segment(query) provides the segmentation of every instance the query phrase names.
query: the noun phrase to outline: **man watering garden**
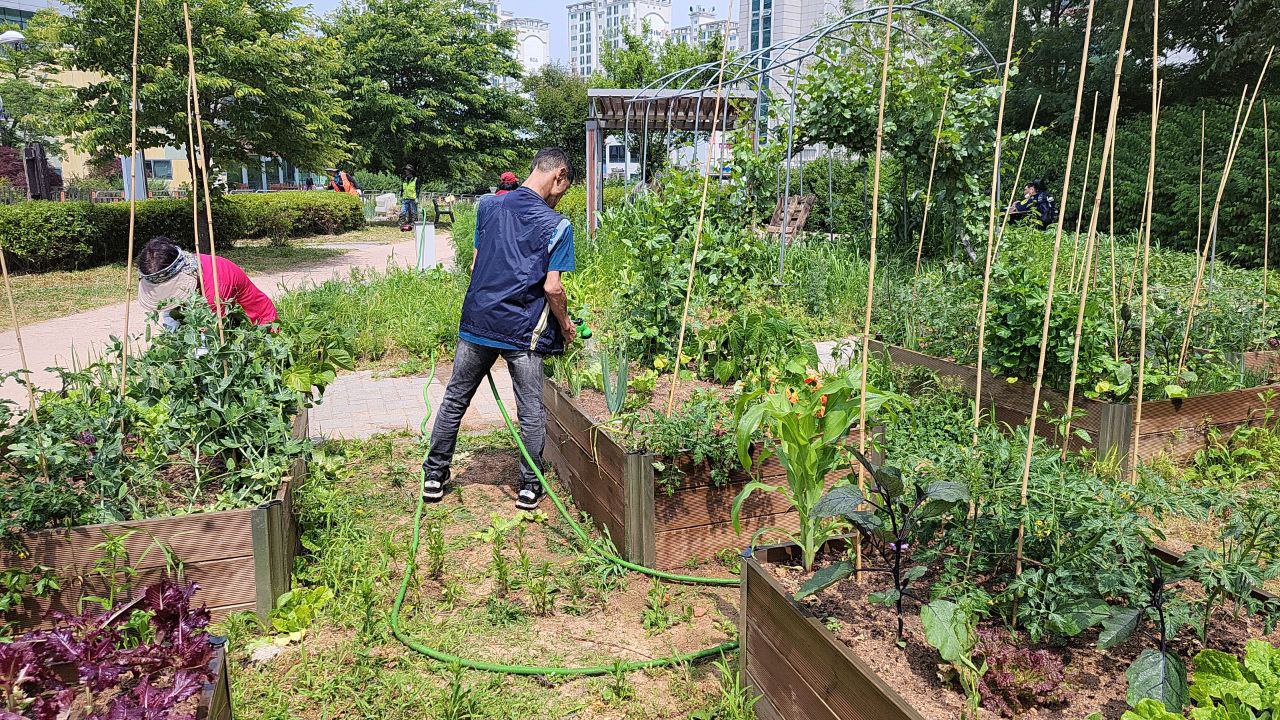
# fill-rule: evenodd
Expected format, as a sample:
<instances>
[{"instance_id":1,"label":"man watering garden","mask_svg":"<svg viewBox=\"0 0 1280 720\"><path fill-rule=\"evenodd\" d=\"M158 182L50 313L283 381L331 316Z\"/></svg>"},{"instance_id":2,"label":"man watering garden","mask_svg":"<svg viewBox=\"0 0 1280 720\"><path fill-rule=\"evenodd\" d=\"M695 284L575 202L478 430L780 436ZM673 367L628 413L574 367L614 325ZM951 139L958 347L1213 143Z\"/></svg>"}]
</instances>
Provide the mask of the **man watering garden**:
<instances>
[{"instance_id":1,"label":"man watering garden","mask_svg":"<svg viewBox=\"0 0 1280 720\"><path fill-rule=\"evenodd\" d=\"M544 355L559 354L576 336L560 274L574 270L573 232L571 222L553 210L573 182L573 169L566 153L560 148L544 148L535 155L528 180L507 194L484 197L478 205L471 278L464 301L453 371L431 434L429 455L424 463L424 500L437 501L444 497L460 423L476 391L499 356L506 361L512 379L522 441L533 460L540 462L545 436L545 410L542 400ZM522 510L536 508L544 492L533 469L521 461L515 505Z\"/></svg>"}]
</instances>

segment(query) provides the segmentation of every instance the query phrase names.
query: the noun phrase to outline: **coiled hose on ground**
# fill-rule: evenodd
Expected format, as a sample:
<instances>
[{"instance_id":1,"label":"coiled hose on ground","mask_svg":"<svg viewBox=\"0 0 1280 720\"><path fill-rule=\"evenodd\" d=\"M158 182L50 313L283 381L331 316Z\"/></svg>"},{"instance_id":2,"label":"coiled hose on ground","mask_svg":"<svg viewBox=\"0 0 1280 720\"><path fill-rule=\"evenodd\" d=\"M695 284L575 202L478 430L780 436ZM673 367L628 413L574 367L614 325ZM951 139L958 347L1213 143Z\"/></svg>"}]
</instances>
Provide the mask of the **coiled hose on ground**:
<instances>
[{"instance_id":1,"label":"coiled hose on ground","mask_svg":"<svg viewBox=\"0 0 1280 720\"><path fill-rule=\"evenodd\" d=\"M404 575L389 617L389 624L394 637L410 649L438 661L480 671L527 676L580 676L603 675L666 666L712 658L737 649L738 643L730 642L694 652L650 660L623 662L607 665L575 667L512 665L474 660L443 652L409 636L400 626L400 612L411 578L415 575L424 502L422 493L425 478L421 478L409 552ZM490 374L488 382L498 408L527 465L532 468L559 513L582 545L588 547L592 545L589 535L574 518L557 495L525 447ZM717 586L737 586L741 582L735 578L712 578L682 575L649 568L626 560L597 545L591 549L614 564L634 572L674 583ZM424 386L423 395L427 410L420 427L424 440L428 435L428 421L432 413L428 389L435 378L435 364L433 356L431 373Z\"/></svg>"}]
</instances>

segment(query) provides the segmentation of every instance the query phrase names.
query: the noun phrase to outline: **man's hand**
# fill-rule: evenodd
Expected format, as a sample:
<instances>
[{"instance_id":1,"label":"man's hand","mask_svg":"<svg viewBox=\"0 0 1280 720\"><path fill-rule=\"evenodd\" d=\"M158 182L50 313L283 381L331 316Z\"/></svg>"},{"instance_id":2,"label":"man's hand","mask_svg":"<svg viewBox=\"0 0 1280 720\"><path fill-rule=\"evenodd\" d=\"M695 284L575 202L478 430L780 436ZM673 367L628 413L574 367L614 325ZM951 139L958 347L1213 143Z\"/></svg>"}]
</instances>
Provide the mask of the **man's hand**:
<instances>
[{"instance_id":1,"label":"man's hand","mask_svg":"<svg viewBox=\"0 0 1280 720\"><path fill-rule=\"evenodd\" d=\"M576 336L576 329L567 311L567 295L563 287L560 271L549 271L544 284L546 299L552 313L560 325L561 330L567 344L573 341Z\"/></svg>"}]
</instances>

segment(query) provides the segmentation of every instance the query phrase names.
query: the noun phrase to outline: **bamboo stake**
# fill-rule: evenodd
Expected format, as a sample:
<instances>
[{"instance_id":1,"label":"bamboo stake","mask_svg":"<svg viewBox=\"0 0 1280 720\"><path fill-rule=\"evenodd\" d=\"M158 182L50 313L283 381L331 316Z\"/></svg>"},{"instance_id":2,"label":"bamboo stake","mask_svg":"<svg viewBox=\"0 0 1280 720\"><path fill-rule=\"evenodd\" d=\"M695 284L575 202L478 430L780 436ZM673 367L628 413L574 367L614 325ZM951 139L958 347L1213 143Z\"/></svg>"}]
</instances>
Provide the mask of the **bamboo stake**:
<instances>
[{"instance_id":1,"label":"bamboo stake","mask_svg":"<svg viewBox=\"0 0 1280 720\"><path fill-rule=\"evenodd\" d=\"M1005 208L1011 207L1021 184L1022 171L1027 153L1032 132L1035 126L1042 95L1038 95L1033 110L1015 174L1014 182L1010 192L1010 199ZM996 245L995 256L998 257L999 245L1008 224L1009 214L1006 210L1003 214L1000 228L996 236Z\"/></svg>"},{"instance_id":2,"label":"bamboo stake","mask_svg":"<svg viewBox=\"0 0 1280 720\"><path fill-rule=\"evenodd\" d=\"M1063 232L1063 223L1059 222L1055 234L1042 328L1037 372L1028 427L1028 439L1021 479L1020 498L1020 508L1026 508L1028 496L1030 468L1034 447L1039 406L1044 374L1049 328L1058 269L1058 260ZM1069 196L1075 148L1078 135L1094 14L1094 0L1089 0L1078 82L1076 90L1071 136L1069 141L1063 192L1064 197ZM1128 1L1117 58L1107 135L1114 135L1119 86L1133 5L1133 0ZM1016 549L1015 570L1020 576L1022 569L1025 532L1025 518L1021 518L1019 524ZM1104 154L1111 143L1104 142ZM1105 167L1107 157L1102 160Z\"/></svg>"},{"instance_id":3,"label":"bamboo stake","mask_svg":"<svg viewBox=\"0 0 1280 720\"><path fill-rule=\"evenodd\" d=\"M687 325L692 289L703 230L710 179L712 152L709 144L703 174L703 184L698 219L695 227L694 240L684 301L673 374L668 398L667 415L673 413L676 388L678 384ZM715 103L713 109L711 128L711 134L714 135L716 119L719 119L725 67L729 42L722 42L722 49L717 78ZM732 3L730 3L729 14L726 18L723 38L728 38L729 19L732 15Z\"/></svg>"},{"instance_id":4,"label":"bamboo stake","mask_svg":"<svg viewBox=\"0 0 1280 720\"><path fill-rule=\"evenodd\" d=\"M1239 144L1247 125L1258 91L1264 80L1274 52L1274 45L1269 51L1252 94L1237 132L1233 129L1233 136L1224 165L1210 218L1205 244L1204 260L1199 267L1189 308L1179 360L1178 372L1181 373L1185 367L1186 357L1189 349L1190 333L1201 290L1202 279L1215 245L1221 202ZM1241 102L1245 99L1243 92Z\"/></svg>"},{"instance_id":5,"label":"bamboo stake","mask_svg":"<svg viewBox=\"0 0 1280 720\"><path fill-rule=\"evenodd\" d=\"M1203 217L1205 150L1206 122L1206 111L1202 109L1202 115L1200 143L1198 194L1197 219L1197 246L1196 253L1198 258L1201 252L1201 245L1203 237Z\"/></svg>"},{"instance_id":6,"label":"bamboo stake","mask_svg":"<svg viewBox=\"0 0 1280 720\"><path fill-rule=\"evenodd\" d=\"M205 199L206 219L209 237L209 244L214 292L214 303L215 317L220 341L225 342L217 262L216 243L212 217L211 196L208 177L209 173L209 165L205 148L199 102L197 78L194 57L191 22L188 3L184 0L183 6L188 58L189 82L198 147L198 156L200 160L202 181ZM198 230L196 240L198 251Z\"/></svg>"},{"instance_id":7,"label":"bamboo stake","mask_svg":"<svg viewBox=\"0 0 1280 720\"><path fill-rule=\"evenodd\" d=\"M935 134L935 141L933 146L930 170L923 207L922 221L915 265L914 277L918 277L921 267L923 245L926 231L931 198L931 194L943 125L948 101L950 88L948 87L944 92L938 124ZM913 285L913 299L915 290Z\"/></svg>"},{"instance_id":8,"label":"bamboo stake","mask_svg":"<svg viewBox=\"0 0 1280 720\"><path fill-rule=\"evenodd\" d=\"M867 376L869 369L870 333L877 260L879 189L880 185L885 111L891 44L894 2L889 0L886 8L884 41L880 88L872 189L872 200L870 225L868 281L862 341L859 414L859 451L865 455L868 435L866 421ZM860 541L856 545L855 570L859 579L862 568L862 549ZM860 491L865 492L865 473L859 464L858 482Z\"/></svg>"},{"instance_id":9,"label":"bamboo stake","mask_svg":"<svg viewBox=\"0 0 1280 720\"><path fill-rule=\"evenodd\" d=\"M1095 90L1091 115L1089 141L1086 156L1086 165L1084 173L1085 182L1081 189L1080 199L1074 231L1073 250L1069 288L1074 290L1075 286L1076 260L1076 254L1079 247L1079 238L1087 189L1087 183L1090 175L1092 154L1095 137L1096 114L1099 96L1099 92Z\"/></svg>"},{"instance_id":10,"label":"bamboo stake","mask_svg":"<svg viewBox=\"0 0 1280 720\"><path fill-rule=\"evenodd\" d=\"M21 332L21 326L16 311L7 264L6 253L0 244L0 271L3 275L4 286L10 318L14 328L16 343L28 397L29 415L38 426L37 408L34 391L31 385L31 373L25 351L24 343Z\"/></svg>"},{"instance_id":11,"label":"bamboo stake","mask_svg":"<svg viewBox=\"0 0 1280 720\"><path fill-rule=\"evenodd\" d=\"M120 393L122 400L126 392L127 386L126 374L129 349L129 332L132 295L132 276L136 219L136 197L138 193L137 160L137 112L138 58L140 23L140 10L141 0L135 0L135 7L132 46L131 117L130 190L126 269L124 280L125 303L123 335L121 341L121 364Z\"/></svg>"},{"instance_id":12,"label":"bamboo stake","mask_svg":"<svg viewBox=\"0 0 1280 720\"><path fill-rule=\"evenodd\" d=\"M1134 260L1127 280L1125 304L1130 304L1138 282L1138 273L1141 261L1141 253L1135 250ZM1154 202L1154 197L1148 197L1144 192L1142 211L1140 218L1138 237L1140 241L1146 232L1146 223L1153 219L1152 209L1148 204ZM1157 93L1155 106L1157 115L1162 105L1162 82Z\"/></svg>"},{"instance_id":13,"label":"bamboo stake","mask_svg":"<svg viewBox=\"0 0 1280 720\"><path fill-rule=\"evenodd\" d=\"M1263 102L1264 174L1264 234L1262 307L1260 323L1264 334L1266 330L1266 318L1268 309L1269 271L1269 237L1271 200L1269 162L1269 122L1267 101L1264 97Z\"/></svg>"},{"instance_id":14,"label":"bamboo stake","mask_svg":"<svg viewBox=\"0 0 1280 720\"><path fill-rule=\"evenodd\" d=\"M1153 64L1152 77L1153 87L1152 116L1150 132L1150 157L1146 185L1148 215L1145 233L1142 240L1142 253L1143 257L1138 359L1137 386L1129 461L1130 483L1135 484L1137 479L1138 453L1142 422L1147 338L1147 314L1149 302L1149 277L1150 249L1155 171L1156 141L1160 110L1159 96L1162 91L1162 82L1157 83L1158 75L1159 0L1153 0Z\"/></svg>"},{"instance_id":15,"label":"bamboo stake","mask_svg":"<svg viewBox=\"0 0 1280 720\"><path fill-rule=\"evenodd\" d=\"M199 231L198 188L197 184L198 168L194 145L194 133L192 85L189 79L186 97L186 106L188 133L187 153L191 176L192 216L193 220L193 250L197 257L197 261L200 250L199 245ZM205 277L202 263L197 262L197 268L200 291L203 297L207 291Z\"/></svg>"},{"instance_id":16,"label":"bamboo stake","mask_svg":"<svg viewBox=\"0 0 1280 720\"><path fill-rule=\"evenodd\" d=\"M978 319L977 372L975 390L973 424L973 444L977 443L981 416L985 334L985 327L989 296L991 272L994 260L995 238L995 219L1002 149L1003 116L1005 108L1014 39L1019 6L1018 0L1013 0L1008 39L1003 73L995 134L993 166L989 199L989 214L988 233L983 280L983 290ZM1068 176L1070 171L1068 160Z\"/></svg>"},{"instance_id":17,"label":"bamboo stake","mask_svg":"<svg viewBox=\"0 0 1280 720\"><path fill-rule=\"evenodd\" d=\"M1109 206L1108 227L1110 250L1111 292L1112 298L1113 340L1114 359L1118 362L1120 357L1119 344L1120 325L1119 316L1118 271L1117 258L1118 250L1115 236L1114 217L1114 177L1115 153L1113 152L1108 165L1108 202Z\"/></svg>"}]
</instances>

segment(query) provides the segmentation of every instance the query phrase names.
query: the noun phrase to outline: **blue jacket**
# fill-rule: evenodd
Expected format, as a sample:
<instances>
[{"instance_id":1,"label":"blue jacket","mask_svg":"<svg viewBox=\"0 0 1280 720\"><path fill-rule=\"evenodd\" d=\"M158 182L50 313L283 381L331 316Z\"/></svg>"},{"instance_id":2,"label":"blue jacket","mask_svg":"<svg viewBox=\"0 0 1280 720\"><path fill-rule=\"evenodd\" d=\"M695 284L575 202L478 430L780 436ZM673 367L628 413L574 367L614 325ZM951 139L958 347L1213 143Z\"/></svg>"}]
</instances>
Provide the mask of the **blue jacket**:
<instances>
[{"instance_id":1,"label":"blue jacket","mask_svg":"<svg viewBox=\"0 0 1280 720\"><path fill-rule=\"evenodd\" d=\"M564 351L564 341L558 322L550 311L543 287L547 274L553 246L562 239L571 243L571 226L569 221L549 207L537 193L522 187L503 195L483 197L477 209L476 262L462 308L460 331L477 337L547 354L558 354Z\"/></svg>"}]
</instances>

